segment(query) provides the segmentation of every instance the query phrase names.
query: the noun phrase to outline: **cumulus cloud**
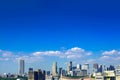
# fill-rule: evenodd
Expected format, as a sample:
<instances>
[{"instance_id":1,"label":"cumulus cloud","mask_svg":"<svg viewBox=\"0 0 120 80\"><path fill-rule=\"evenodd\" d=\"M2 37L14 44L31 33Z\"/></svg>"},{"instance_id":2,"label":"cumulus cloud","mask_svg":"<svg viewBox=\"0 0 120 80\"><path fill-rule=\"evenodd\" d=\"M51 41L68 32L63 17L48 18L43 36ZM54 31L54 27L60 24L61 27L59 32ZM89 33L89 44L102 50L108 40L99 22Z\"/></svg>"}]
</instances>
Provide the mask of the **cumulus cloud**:
<instances>
[{"instance_id":1,"label":"cumulus cloud","mask_svg":"<svg viewBox=\"0 0 120 80\"><path fill-rule=\"evenodd\" d=\"M54 51L53 50L45 51L38 51L27 54L23 53L24 54L17 54L20 52L16 53L10 51L6 51L0 50L0 53L3 53L0 55L2 55L1 59L2 58L1 60L11 60L16 61L14 60L18 61L20 59L24 59L28 62L33 62L42 60L47 56L51 57L55 57L67 59L78 59L92 55L92 52L89 52L81 48L77 47L73 47L73 48L63 51L56 51L58 50Z\"/></svg>"},{"instance_id":2,"label":"cumulus cloud","mask_svg":"<svg viewBox=\"0 0 120 80\"><path fill-rule=\"evenodd\" d=\"M67 58L69 58L76 59L74 58L78 59L76 58L82 58L83 57L92 55L92 53L90 52L88 52L83 49L78 47L73 47L75 48L72 48L66 51L65 54Z\"/></svg>"},{"instance_id":3,"label":"cumulus cloud","mask_svg":"<svg viewBox=\"0 0 120 80\"><path fill-rule=\"evenodd\" d=\"M39 61L42 61L44 59L41 57L32 56L28 55L29 56L25 55L24 56L20 56L15 58L15 63L17 60L17 63L20 59L24 59L27 63L31 63Z\"/></svg>"},{"instance_id":4,"label":"cumulus cloud","mask_svg":"<svg viewBox=\"0 0 120 80\"><path fill-rule=\"evenodd\" d=\"M32 53L33 56L54 56L62 58L74 59L77 58L75 59L80 58L85 56L89 56L93 54L91 52L87 52L83 49L78 47L74 47L74 48L69 49L63 52L64 51L45 51L39 52L41 51Z\"/></svg>"},{"instance_id":5,"label":"cumulus cloud","mask_svg":"<svg viewBox=\"0 0 120 80\"><path fill-rule=\"evenodd\" d=\"M105 55L112 55L120 53L119 52L115 50L110 50L112 51L106 51L101 54Z\"/></svg>"},{"instance_id":6,"label":"cumulus cloud","mask_svg":"<svg viewBox=\"0 0 120 80\"><path fill-rule=\"evenodd\" d=\"M102 54L100 58L99 59L100 62L103 63L107 63L111 64L116 63L118 64L120 59L120 51L118 50L109 50L111 51L106 51L102 52Z\"/></svg>"},{"instance_id":7,"label":"cumulus cloud","mask_svg":"<svg viewBox=\"0 0 120 80\"><path fill-rule=\"evenodd\" d=\"M102 54L101 60L102 59L109 59L110 58L112 60L119 59L120 53L120 51L114 50L110 50L112 51L104 51Z\"/></svg>"},{"instance_id":8,"label":"cumulus cloud","mask_svg":"<svg viewBox=\"0 0 120 80\"><path fill-rule=\"evenodd\" d=\"M67 55L67 58L70 59L77 59L82 57L79 55Z\"/></svg>"},{"instance_id":9,"label":"cumulus cloud","mask_svg":"<svg viewBox=\"0 0 120 80\"><path fill-rule=\"evenodd\" d=\"M55 56L62 57L63 55L61 51L44 51L40 52L41 51L32 53L33 56Z\"/></svg>"},{"instance_id":10,"label":"cumulus cloud","mask_svg":"<svg viewBox=\"0 0 120 80\"><path fill-rule=\"evenodd\" d=\"M100 59L104 60L109 59L111 58L108 56L102 56Z\"/></svg>"}]
</instances>

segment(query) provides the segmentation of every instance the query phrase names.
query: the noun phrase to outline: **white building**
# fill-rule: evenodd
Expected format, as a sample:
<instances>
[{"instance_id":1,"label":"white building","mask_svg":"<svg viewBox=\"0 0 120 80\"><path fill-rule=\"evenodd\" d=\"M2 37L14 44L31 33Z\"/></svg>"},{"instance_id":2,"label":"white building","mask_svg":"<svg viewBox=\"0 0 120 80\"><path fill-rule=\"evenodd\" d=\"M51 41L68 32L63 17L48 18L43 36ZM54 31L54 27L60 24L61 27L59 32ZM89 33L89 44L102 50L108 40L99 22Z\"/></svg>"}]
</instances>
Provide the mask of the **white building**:
<instances>
[{"instance_id":1,"label":"white building","mask_svg":"<svg viewBox=\"0 0 120 80\"><path fill-rule=\"evenodd\" d=\"M57 62L54 62L52 68L52 75L54 76L58 76L57 69Z\"/></svg>"},{"instance_id":2,"label":"white building","mask_svg":"<svg viewBox=\"0 0 120 80\"><path fill-rule=\"evenodd\" d=\"M115 69L116 75L116 80L120 80L120 65L119 65L117 66L116 67L116 71Z\"/></svg>"}]
</instances>

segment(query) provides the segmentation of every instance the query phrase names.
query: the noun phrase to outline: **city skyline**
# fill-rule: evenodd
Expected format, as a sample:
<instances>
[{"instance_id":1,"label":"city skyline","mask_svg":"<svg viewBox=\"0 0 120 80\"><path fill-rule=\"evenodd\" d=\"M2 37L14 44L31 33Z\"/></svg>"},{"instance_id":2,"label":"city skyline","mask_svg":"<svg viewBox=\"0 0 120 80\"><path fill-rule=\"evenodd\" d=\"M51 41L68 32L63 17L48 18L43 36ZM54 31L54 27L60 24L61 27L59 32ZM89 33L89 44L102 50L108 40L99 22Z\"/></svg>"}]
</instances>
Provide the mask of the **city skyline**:
<instances>
[{"instance_id":1,"label":"city skyline","mask_svg":"<svg viewBox=\"0 0 120 80\"><path fill-rule=\"evenodd\" d=\"M31 1L24 0L22 1L7 0L3 1L0 1L0 67L0 73L18 73L18 66L20 58L25 60L25 71L26 73L29 67L33 67L35 69L40 68L46 70L51 70L52 64L55 60L57 62L59 67L62 67L66 69L67 62L72 61L73 65L86 63L93 64L95 63L111 65L119 65L120 55L120 14L120 7L119 2L118 0L112 1L102 0L98 1L94 0L84 0L86 1L78 0L71 1L63 0L58 1L54 0L50 1L43 0L37 1L39 0L29 0Z\"/></svg>"}]
</instances>

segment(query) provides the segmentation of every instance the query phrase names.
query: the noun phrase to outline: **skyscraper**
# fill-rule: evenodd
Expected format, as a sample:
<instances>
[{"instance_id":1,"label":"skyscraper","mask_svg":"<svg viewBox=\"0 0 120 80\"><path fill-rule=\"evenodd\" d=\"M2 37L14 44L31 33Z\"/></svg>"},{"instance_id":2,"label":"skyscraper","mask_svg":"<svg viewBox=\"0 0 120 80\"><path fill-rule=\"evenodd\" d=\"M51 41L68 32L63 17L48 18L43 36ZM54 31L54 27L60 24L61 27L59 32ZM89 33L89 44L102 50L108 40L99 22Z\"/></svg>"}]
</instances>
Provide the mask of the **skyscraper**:
<instances>
[{"instance_id":1,"label":"skyscraper","mask_svg":"<svg viewBox=\"0 0 120 80\"><path fill-rule=\"evenodd\" d=\"M59 75L60 76L62 72L62 68L59 68L58 76Z\"/></svg>"},{"instance_id":2,"label":"skyscraper","mask_svg":"<svg viewBox=\"0 0 120 80\"><path fill-rule=\"evenodd\" d=\"M67 69L68 74L71 70L72 72L72 62L71 60L68 64Z\"/></svg>"},{"instance_id":3,"label":"skyscraper","mask_svg":"<svg viewBox=\"0 0 120 80\"><path fill-rule=\"evenodd\" d=\"M81 71L81 65L79 64L77 64L77 69L80 69Z\"/></svg>"},{"instance_id":4,"label":"skyscraper","mask_svg":"<svg viewBox=\"0 0 120 80\"><path fill-rule=\"evenodd\" d=\"M96 63L94 63L93 66L93 71L94 73L98 71L99 65Z\"/></svg>"},{"instance_id":5,"label":"skyscraper","mask_svg":"<svg viewBox=\"0 0 120 80\"><path fill-rule=\"evenodd\" d=\"M58 76L57 69L57 62L54 62L52 68L52 75L54 76Z\"/></svg>"},{"instance_id":6,"label":"skyscraper","mask_svg":"<svg viewBox=\"0 0 120 80\"><path fill-rule=\"evenodd\" d=\"M98 69L98 72L102 73L103 71L103 66L101 64Z\"/></svg>"},{"instance_id":7,"label":"skyscraper","mask_svg":"<svg viewBox=\"0 0 120 80\"><path fill-rule=\"evenodd\" d=\"M28 75L28 80L34 80L34 75L33 68L29 68Z\"/></svg>"},{"instance_id":8,"label":"skyscraper","mask_svg":"<svg viewBox=\"0 0 120 80\"><path fill-rule=\"evenodd\" d=\"M87 64L82 65L82 70L86 70L87 71L87 75L89 75L90 71L89 73L89 64L85 63Z\"/></svg>"},{"instance_id":9,"label":"skyscraper","mask_svg":"<svg viewBox=\"0 0 120 80\"><path fill-rule=\"evenodd\" d=\"M24 70L25 66L24 61L23 59L20 59L19 72L20 75L23 75L24 74Z\"/></svg>"},{"instance_id":10,"label":"skyscraper","mask_svg":"<svg viewBox=\"0 0 120 80\"><path fill-rule=\"evenodd\" d=\"M32 68L29 68L28 76L28 80L45 80L45 71L43 69L43 71L39 69L34 71L33 70Z\"/></svg>"}]
</instances>

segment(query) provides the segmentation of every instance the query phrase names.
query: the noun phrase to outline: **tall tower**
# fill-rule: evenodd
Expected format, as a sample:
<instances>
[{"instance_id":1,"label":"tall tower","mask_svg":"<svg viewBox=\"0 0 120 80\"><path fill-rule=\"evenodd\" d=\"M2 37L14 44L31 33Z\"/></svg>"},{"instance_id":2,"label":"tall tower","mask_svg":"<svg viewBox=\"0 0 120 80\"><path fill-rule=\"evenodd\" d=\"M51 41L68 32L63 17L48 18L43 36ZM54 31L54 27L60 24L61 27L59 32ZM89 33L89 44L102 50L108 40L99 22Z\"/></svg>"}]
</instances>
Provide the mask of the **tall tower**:
<instances>
[{"instance_id":1,"label":"tall tower","mask_svg":"<svg viewBox=\"0 0 120 80\"><path fill-rule=\"evenodd\" d=\"M93 66L93 72L97 72L99 67L100 66L96 63L94 63Z\"/></svg>"},{"instance_id":2,"label":"tall tower","mask_svg":"<svg viewBox=\"0 0 120 80\"><path fill-rule=\"evenodd\" d=\"M58 76L57 71L57 62L54 62L52 68L52 75L54 76Z\"/></svg>"},{"instance_id":3,"label":"tall tower","mask_svg":"<svg viewBox=\"0 0 120 80\"><path fill-rule=\"evenodd\" d=\"M19 68L19 74L22 75L24 74L25 63L23 59L20 59L20 61L19 65L20 63Z\"/></svg>"},{"instance_id":4,"label":"tall tower","mask_svg":"<svg viewBox=\"0 0 120 80\"><path fill-rule=\"evenodd\" d=\"M72 72L72 61L70 61L67 66L67 69L68 75L71 70Z\"/></svg>"}]
</instances>

